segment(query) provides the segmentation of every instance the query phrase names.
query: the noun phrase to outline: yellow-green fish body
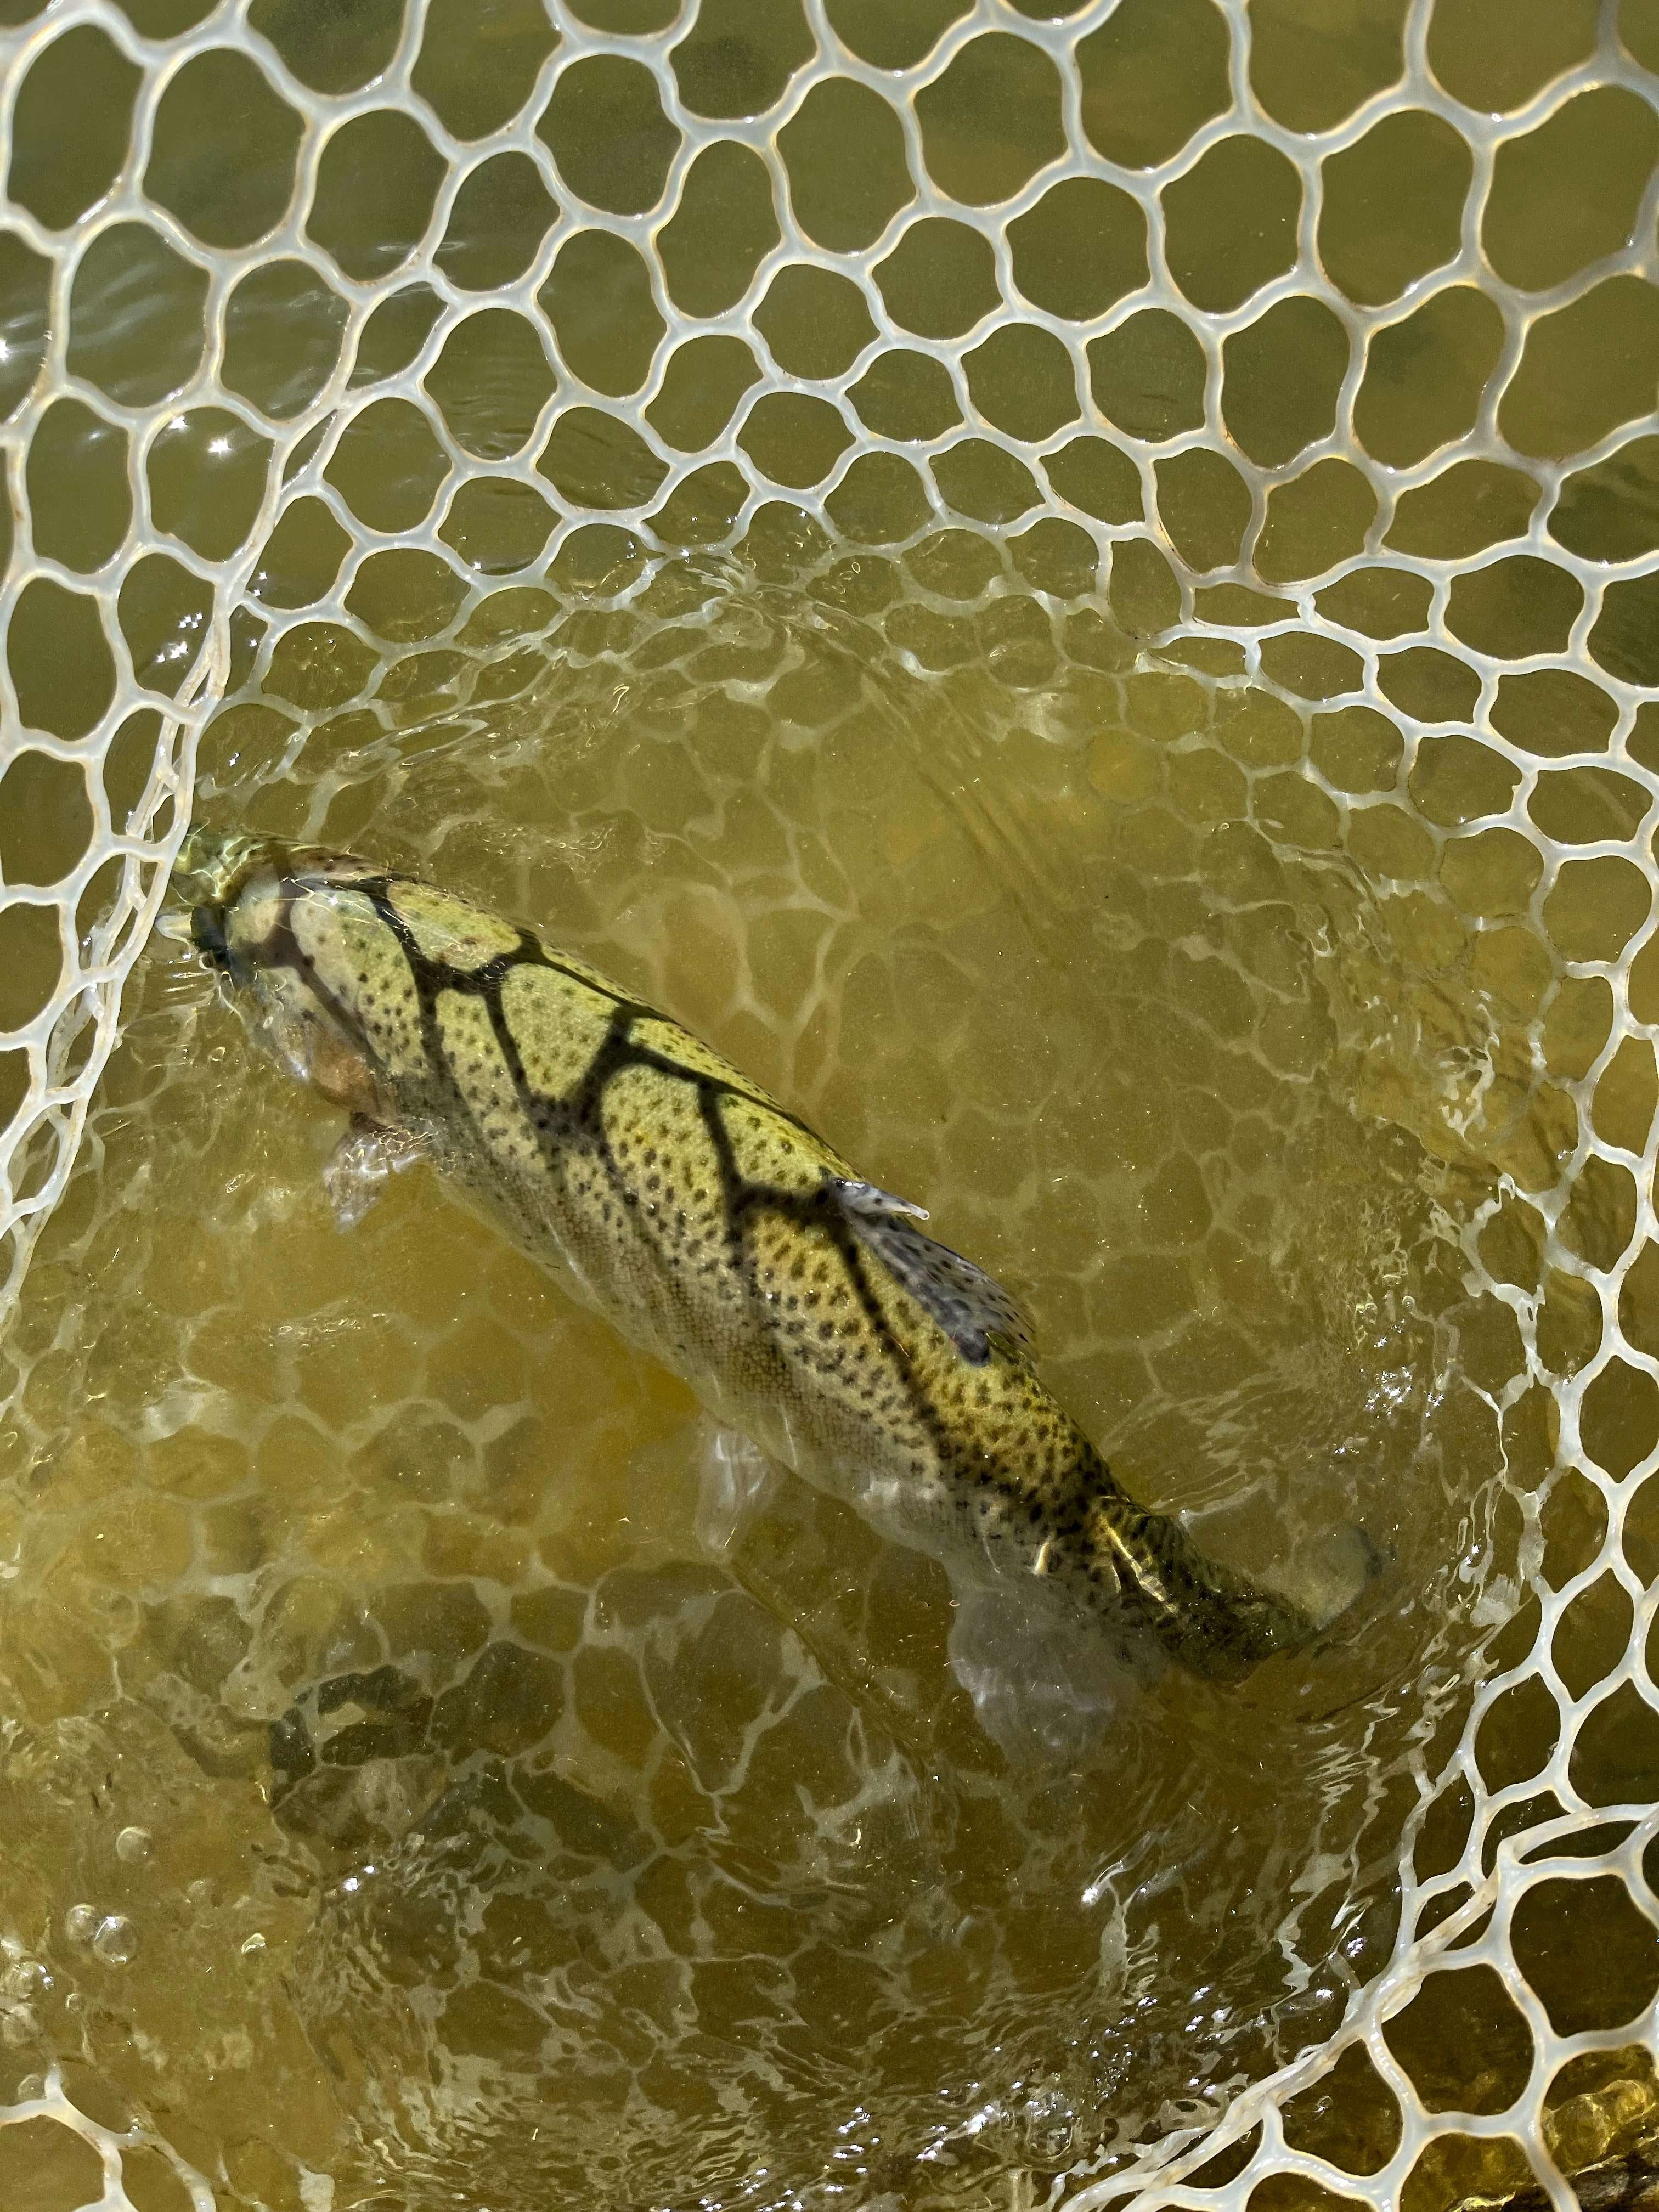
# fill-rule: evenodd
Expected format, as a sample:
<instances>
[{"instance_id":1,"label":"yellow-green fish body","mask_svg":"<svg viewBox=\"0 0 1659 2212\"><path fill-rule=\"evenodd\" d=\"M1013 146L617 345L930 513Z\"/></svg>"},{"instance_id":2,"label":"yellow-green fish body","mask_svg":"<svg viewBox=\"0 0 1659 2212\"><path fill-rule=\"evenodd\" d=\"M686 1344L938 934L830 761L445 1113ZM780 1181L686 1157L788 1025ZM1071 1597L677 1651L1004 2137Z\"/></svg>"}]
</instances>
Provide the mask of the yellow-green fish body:
<instances>
[{"instance_id":1,"label":"yellow-green fish body","mask_svg":"<svg viewBox=\"0 0 1659 2212\"><path fill-rule=\"evenodd\" d=\"M1182 1663L1217 1679L1238 1679L1267 1655L1304 1641L1317 1626L1304 1610L1209 1562L1178 1523L1133 1501L1036 1376L1019 1310L988 1274L924 1235L918 1210L868 1184L815 1133L706 1045L590 967L467 900L349 855L197 836L179 875L196 942L253 1006L264 1039L296 1073L355 1115L345 1155L417 1150L495 1214L524 1250L570 1277L590 1304L689 1382L714 1413L900 1540L1062 1586L1118 1632L1141 1623Z\"/></svg>"}]
</instances>

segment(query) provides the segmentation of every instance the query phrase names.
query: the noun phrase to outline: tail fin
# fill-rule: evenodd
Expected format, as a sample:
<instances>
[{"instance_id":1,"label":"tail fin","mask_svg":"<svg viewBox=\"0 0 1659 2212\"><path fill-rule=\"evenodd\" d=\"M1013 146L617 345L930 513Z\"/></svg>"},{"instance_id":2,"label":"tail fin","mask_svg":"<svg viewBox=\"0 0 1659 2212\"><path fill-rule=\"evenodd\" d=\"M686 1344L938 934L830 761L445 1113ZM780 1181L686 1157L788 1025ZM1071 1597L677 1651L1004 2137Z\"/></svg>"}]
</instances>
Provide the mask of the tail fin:
<instances>
[{"instance_id":1,"label":"tail fin","mask_svg":"<svg viewBox=\"0 0 1659 2212\"><path fill-rule=\"evenodd\" d=\"M1170 1656L1194 1674L1220 1682L1240 1682L1267 1657L1307 1644L1346 1611L1380 1571L1382 1558L1364 1531L1354 1526L1340 1532L1326 1559L1300 1575L1303 1601L1250 1582L1207 1557L1176 1520L1144 1509L1118 1486L1103 1466L1103 1481L1085 1516L1089 1542L1103 1567L1109 1561L1123 1598L1144 1616L1151 1631Z\"/></svg>"},{"instance_id":2,"label":"tail fin","mask_svg":"<svg viewBox=\"0 0 1659 2212\"><path fill-rule=\"evenodd\" d=\"M1382 1574L1388 1559L1363 1526L1351 1522L1335 1528L1296 1564L1292 1578L1305 1610L1313 1617L1317 1632L1322 1633L1348 1613Z\"/></svg>"}]
</instances>

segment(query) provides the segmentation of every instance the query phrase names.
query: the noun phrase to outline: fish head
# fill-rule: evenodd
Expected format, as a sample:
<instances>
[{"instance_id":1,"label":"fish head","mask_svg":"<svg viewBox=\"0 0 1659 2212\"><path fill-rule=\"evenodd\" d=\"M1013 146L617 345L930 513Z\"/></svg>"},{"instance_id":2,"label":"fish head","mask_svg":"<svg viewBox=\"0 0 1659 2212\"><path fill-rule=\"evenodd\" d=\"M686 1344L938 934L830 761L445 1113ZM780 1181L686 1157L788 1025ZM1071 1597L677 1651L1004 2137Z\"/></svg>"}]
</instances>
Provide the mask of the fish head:
<instances>
[{"instance_id":1,"label":"fish head","mask_svg":"<svg viewBox=\"0 0 1659 2212\"><path fill-rule=\"evenodd\" d=\"M186 908L189 939L218 976L227 996L248 1018L258 1042L295 1076L353 1113L383 1119L385 1099L364 1022L362 968L352 947L352 936L374 929L370 888L385 884L385 871L356 855L328 848L292 846L270 839L191 830L174 869L170 890Z\"/></svg>"}]
</instances>

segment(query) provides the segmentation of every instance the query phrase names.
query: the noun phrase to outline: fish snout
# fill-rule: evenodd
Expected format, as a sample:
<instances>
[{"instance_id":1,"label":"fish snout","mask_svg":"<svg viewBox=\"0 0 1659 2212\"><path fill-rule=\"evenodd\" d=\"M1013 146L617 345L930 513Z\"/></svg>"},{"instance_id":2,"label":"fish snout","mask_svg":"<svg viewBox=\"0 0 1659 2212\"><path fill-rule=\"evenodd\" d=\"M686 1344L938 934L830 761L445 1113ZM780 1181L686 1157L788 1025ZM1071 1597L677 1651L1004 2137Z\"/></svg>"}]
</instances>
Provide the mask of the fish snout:
<instances>
[{"instance_id":1,"label":"fish snout","mask_svg":"<svg viewBox=\"0 0 1659 2212\"><path fill-rule=\"evenodd\" d=\"M248 874L262 862L272 857L282 849L269 839L241 834L227 834L194 824L185 836L173 869L169 886L170 895L189 908L206 902L228 907Z\"/></svg>"}]
</instances>

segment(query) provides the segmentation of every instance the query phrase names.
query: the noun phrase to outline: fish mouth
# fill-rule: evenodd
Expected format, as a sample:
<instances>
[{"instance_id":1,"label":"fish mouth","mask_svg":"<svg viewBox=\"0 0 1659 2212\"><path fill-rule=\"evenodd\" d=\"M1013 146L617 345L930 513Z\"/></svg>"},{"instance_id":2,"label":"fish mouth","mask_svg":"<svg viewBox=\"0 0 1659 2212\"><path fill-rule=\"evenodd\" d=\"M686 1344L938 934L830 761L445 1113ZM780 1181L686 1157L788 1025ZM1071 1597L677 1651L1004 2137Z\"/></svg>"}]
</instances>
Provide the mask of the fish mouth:
<instances>
[{"instance_id":1,"label":"fish mouth","mask_svg":"<svg viewBox=\"0 0 1659 2212\"><path fill-rule=\"evenodd\" d=\"M228 908L252 872L278 849L270 840L242 835L228 835L194 825L185 836L169 880L168 895L184 911L165 918L161 925L165 934L187 939L215 969L237 985L248 981L245 968L230 949L226 923Z\"/></svg>"}]
</instances>

